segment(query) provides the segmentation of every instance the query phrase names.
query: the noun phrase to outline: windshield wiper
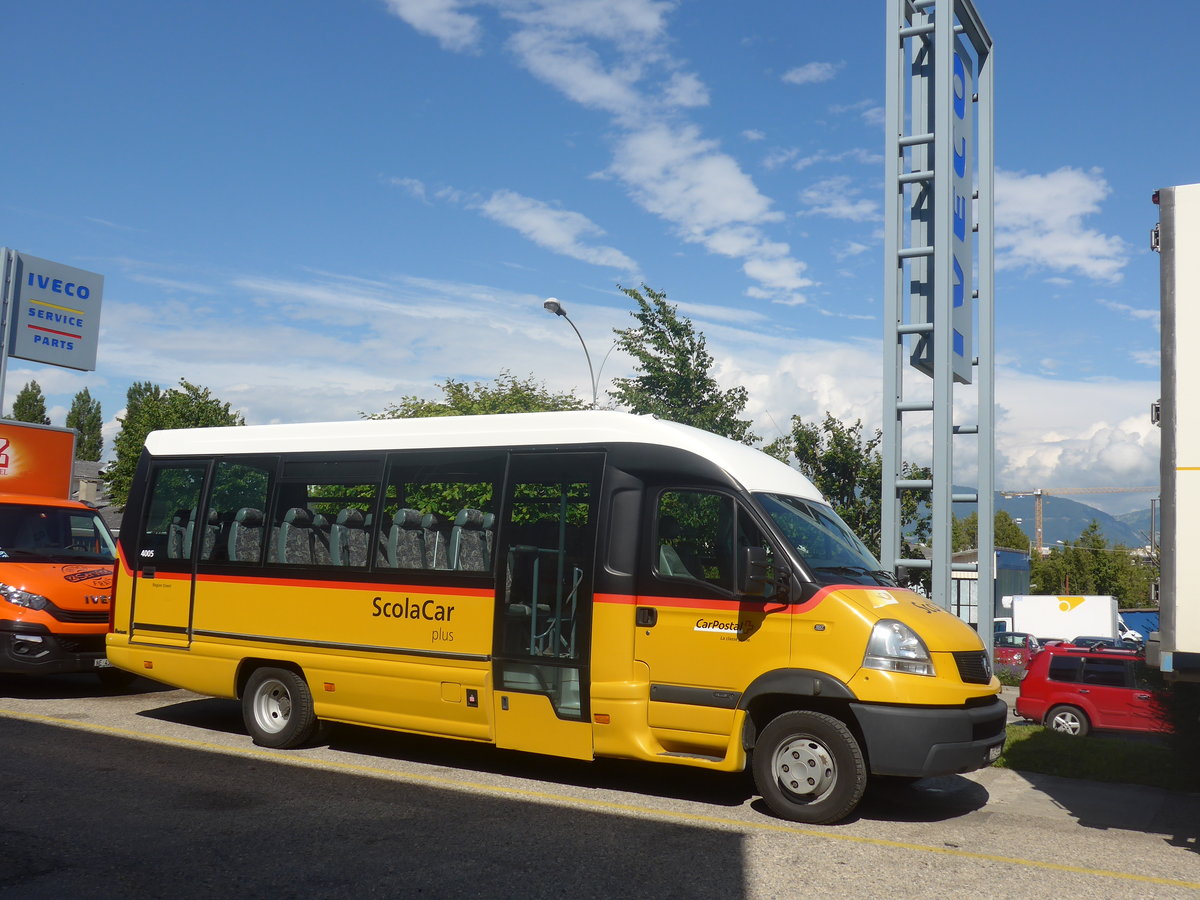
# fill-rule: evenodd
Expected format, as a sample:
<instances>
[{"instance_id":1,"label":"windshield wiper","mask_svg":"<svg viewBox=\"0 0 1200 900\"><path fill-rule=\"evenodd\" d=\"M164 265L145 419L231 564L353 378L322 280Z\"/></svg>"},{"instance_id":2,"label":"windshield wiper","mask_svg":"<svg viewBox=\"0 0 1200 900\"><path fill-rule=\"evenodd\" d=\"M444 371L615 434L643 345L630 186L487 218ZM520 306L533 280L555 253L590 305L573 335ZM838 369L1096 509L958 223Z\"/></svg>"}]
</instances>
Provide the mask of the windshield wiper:
<instances>
[{"instance_id":1,"label":"windshield wiper","mask_svg":"<svg viewBox=\"0 0 1200 900\"><path fill-rule=\"evenodd\" d=\"M837 566L821 566L812 568L814 572L822 572L834 574L867 575L875 578L893 586L897 585L894 575L889 571L880 569L874 570L862 566L846 565Z\"/></svg>"}]
</instances>

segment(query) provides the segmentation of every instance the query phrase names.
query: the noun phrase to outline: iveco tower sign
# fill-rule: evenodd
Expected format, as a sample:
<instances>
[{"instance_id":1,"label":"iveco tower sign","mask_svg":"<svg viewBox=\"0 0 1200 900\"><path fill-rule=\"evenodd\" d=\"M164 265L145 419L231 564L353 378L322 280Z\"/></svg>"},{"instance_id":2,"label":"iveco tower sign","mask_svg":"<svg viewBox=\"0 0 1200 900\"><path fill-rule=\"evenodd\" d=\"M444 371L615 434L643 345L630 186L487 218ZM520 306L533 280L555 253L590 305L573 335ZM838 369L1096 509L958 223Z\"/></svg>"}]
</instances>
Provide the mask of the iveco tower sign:
<instances>
[{"instance_id":1,"label":"iveco tower sign","mask_svg":"<svg viewBox=\"0 0 1200 900\"><path fill-rule=\"evenodd\" d=\"M11 318L9 322L9 356L74 369L90 371L95 369L103 280L102 275L10 250L11 258L8 262Z\"/></svg>"}]
</instances>

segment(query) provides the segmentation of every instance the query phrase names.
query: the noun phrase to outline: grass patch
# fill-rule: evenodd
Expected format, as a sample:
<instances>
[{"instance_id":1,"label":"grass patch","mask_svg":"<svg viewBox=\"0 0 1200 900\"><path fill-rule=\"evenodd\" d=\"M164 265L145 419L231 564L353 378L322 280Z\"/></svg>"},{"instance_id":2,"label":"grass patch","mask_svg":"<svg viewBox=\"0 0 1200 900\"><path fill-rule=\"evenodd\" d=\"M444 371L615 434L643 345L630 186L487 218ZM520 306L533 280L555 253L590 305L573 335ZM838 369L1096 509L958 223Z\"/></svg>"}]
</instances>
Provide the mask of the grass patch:
<instances>
[{"instance_id":1,"label":"grass patch","mask_svg":"<svg viewBox=\"0 0 1200 900\"><path fill-rule=\"evenodd\" d=\"M1093 735L1082 738L1061 734L1037 725L1009 724L1003 754L994 765L1021 771L1105 782L1145 785L1176 791L1200 791L1200 774L1194 765L1182 765L1171 746L1151 739L1106 737Z\"/></svg>"},{"instance_id":2,"label":"grass patch","mask_svg":"<svg viewBox=\"0 0 1200 900\"><path fill-rule=\"evenodd\" d=\"M1000 683L1005 686L1016 687L1020 685L1023 670L1002 666L996 668L995 674Z\"/></svg>"}]
</instances>

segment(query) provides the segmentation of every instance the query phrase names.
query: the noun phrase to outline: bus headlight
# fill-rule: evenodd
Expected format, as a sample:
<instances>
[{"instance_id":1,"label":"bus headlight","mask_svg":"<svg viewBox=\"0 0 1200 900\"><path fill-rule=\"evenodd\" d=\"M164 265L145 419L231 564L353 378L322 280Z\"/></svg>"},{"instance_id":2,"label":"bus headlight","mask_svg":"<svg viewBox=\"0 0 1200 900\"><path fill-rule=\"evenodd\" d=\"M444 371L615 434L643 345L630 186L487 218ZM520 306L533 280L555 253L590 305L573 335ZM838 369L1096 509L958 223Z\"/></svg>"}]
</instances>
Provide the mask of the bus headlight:
<instances>
[{"instance_id":1,"label":"bus headlight","mask_svg":"<svg viewBox=\"0 0 1200 900\"><path fill-rule=\"evenodd\" d=\"M41 610L45 609L49 601L43 596L26 591L7 584L0 583L0 597L15 605L35 610Z\"/></svg>"},{"instance_id":2,"label":"bus headlight","mask_svg":"<svg viewBox=\"0 0 1200 900\"><path fill-rule=\"evenodd\" d=\"M910 627L896 620L882 620L874 625L862 664L864 668L930 676L935 675L933 664L926 647L920 637Z\"/></svg>"}]
</instances>

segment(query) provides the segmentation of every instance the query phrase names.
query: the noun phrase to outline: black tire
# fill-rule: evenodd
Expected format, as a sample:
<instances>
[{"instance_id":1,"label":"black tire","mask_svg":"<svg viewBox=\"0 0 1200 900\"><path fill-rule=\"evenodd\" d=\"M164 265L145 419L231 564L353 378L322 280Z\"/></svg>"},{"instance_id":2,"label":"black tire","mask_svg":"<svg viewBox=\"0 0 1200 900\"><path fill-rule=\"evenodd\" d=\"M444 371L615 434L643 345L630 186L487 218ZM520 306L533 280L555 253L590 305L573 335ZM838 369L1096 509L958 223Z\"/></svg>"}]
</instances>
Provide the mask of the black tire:
<instances>
[{"instance_id":1,"label":"black tire","mask_svg":"<svg viewBox=\"0 0 1200 900\"><path fill-rule=\"evenodd\" d=\"M782 818L809 824L828 824L845 818L859 803L867 784L867 770L862 752L856 739L843 722L829 715L808 711L790 711L782 714L770 722L759 736L751 759L756 786L769 808Z\"/></svg>"},{"instance_id":2,"label":"black tire","mask_svg":"<svg viewBox=\"0 0 1200 900\"><path fill-rule=\"evenodd\" d=\"M1060 733L1078 737L1084 737L1090 732L1091 728L1090 722L1086 714L1078 708L1070 705L1060 705L1051 709L1045 718L1045 726Z\"/></svg>"},{"instance_id":3,"label":"black tire","mask_svg":"<svg viewBox=\"0 0 1200 900\"><path fill-rule=\"evenodd\" d=\"M113 667L105 667L94 670L103 688L110 691L122 691L130 687L138 678L137 674Z\"/></svg>"},{"instance_id":4,"label":"black tire","mask_svg":"<svg viewBox=\"0 0 1200 900\"><path fill-rule=\"evenodd\" d=\"M291 749L303 746L310 742L317 733L320 723L314 712L312 696L304 678L293 670L271 667L256 669L247 682L242 699L243 719L248 732L256 745L277 749Z\"/></svg>"}]
</instances>

